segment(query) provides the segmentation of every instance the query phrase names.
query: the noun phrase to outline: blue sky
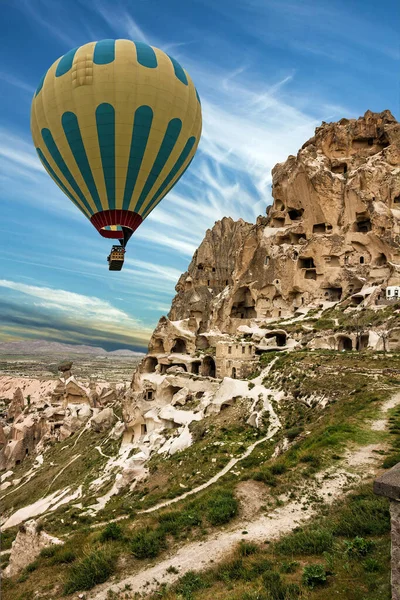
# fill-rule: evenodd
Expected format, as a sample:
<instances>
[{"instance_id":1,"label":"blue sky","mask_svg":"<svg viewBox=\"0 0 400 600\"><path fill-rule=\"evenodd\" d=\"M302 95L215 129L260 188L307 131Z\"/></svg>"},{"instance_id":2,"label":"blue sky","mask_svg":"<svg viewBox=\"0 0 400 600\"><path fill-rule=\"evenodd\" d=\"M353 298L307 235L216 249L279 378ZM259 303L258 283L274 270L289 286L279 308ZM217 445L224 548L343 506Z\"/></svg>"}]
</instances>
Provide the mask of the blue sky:
<instances>
[{"instance_id":1,"label":"blue sky","mask_svg":"<svg viewBox=\"0 0 400 600\"><path fill-rule=\"evenodd\" d=\"M205 231L224 215L254 221L270 202L271 168L299 149L321 122L361 116L368 109L380 111L388 108L399 119L399 82L400 8L397 1L355 0L349 2L334 0L146 0L127 1L51 0L3 0L1 30L3 50L0 67L0 200L1 204L0 341L31 338L100 345L108 349L125 347L143 349L160 316L168 312L177 279L186 268ZM55 185L42 168L30 140L30 100L43 72L59 57L72 48L103 37L143 40L170 53L188 70L201 96L203 111L203 133L197 155L185 176L138 230L130 241L125 267L121 273L109 273L105 259L110 246Z\"/></svg>"}]
</instances>

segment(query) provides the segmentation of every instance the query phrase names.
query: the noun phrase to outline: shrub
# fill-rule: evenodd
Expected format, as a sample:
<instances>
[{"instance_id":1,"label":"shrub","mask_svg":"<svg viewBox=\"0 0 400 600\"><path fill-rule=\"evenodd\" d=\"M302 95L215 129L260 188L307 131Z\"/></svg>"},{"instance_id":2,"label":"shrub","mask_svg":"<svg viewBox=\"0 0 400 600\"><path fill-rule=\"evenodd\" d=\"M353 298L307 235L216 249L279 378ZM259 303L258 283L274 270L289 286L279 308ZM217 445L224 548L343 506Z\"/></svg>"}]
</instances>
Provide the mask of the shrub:
<instances>
[{"instance_id":1,"label":"shrub","mask_svg":"<svg viewBox=\"0 0 400 600\"><path fill-rule=\"evenodd\" d=\"M345 553L348 557L353 558L365 557L372 549L374 545L372 541L366 539L358 536L356 536L353 540L349 541L345 541Z\"/></svg>"},{"instance_id":2,"label":"shrub","mask_svg":"<svg viewBox=\"0 0 400 600\"><path fill-rule=\"evenodd\" d=\"M111 522L107 524L105 528L101 531L100 536L100 541L103 542L114 540L119 540L123 538L123 533L121 527L116 523Z\"/></svg>"},{"instance_id":3,"label":"shrub","mask_svg":"<svg viewBox=\"0 0 400 600\"><path fill-rule=\"evenodd\" d=\"M57 547L54 545L43 548L40 553L40 555L41 558L50 558L54 556L57 550Z\"/></svg>"},{"instance_id":4,"label":"shrub","mask_svg":"<svg viewBox=\"0 0 400 600\"><path fill-rule=\"evenodd\" d=\"M265 572L262 578L264 586L267 593L267 598L270 600L285 600L289 598L292 600L299 596L300 590L298 586L294 584L287 585L282 579L279 573L271 571L271 572Z\"/></svg>"},{"instance_id":5,"label":"shrub","mask_svg":"<svg viewBox=\"0 0 400 600\"><path fill-rule=\"evenodd\" d=\"M54 564L66 564L74 562L76 560L76 556L74 552L70 550L66 549L62 549L62 550L57 551L53 557L51 563Z\"/></svg>"},{"instance_id":6,"label":"shrub","mask_svg":"<svg viewBox=\"0 0 400 600\"><path fill-rule=\"evenodd\" d=\"M380 563L375 559L371 558L367 558L363 563L364 570L369 573L378 572L382 570L382 567Z\"/></svg>"},{"instance_id":7,"label":"shrub","mask_svg":"<svg viewBox=\"0 0 400 600\"><path fill-rule=\"evenodd\" d=\"M186 600L191 600L193 592L209 587L202 575L197 573L193 571L188 571L179 581L175 588L177 593L181 595Z\"/></svg>"},{"instance_id":8,"label":"shrub","mask_svg":"<svg viewBox=\"0 0 400 600\"><path fill-rule=\"evenodd\" d=\"M81 590L88 590L92 588L96 585L104 582L114 573L117 554L106 547L102 548L100 547L88 553L80 560L75 564L70 567L64 589L64 593L69 594Z\"/></svg>"},{"instance_id":9,"label":"shrub","mask_svg":"<svg viewBox=\"0 0 400 600\"><path fill-rule=\"evenodd\" d=\"M264 469L257 471L253 474L253 479L257 481L261 481L264 483L273 487L276 486L277 481L276 480L275 476L274 476L269 468L264 468Z\"/></svg>"},{"instance_id":10,"label":"shrub","mask_svg":"<svg viewBox=\"0 0 400 600\"><path fill-rule=\"evenodd\" d=\"M271 561L265 558L255 558L250 564L249 571L251 578L256 578L260 575L272 569L273 565Z\"/></svg>"},{"instance_id":11,"label":"shrub","mask_svg":"<svg viewBox=\"0 0 400 600\"><path fill-rule=\"evenodd\" d=\"M225 524L235 517L238 511L238 502L231 491L225 490L219 490L209 499L206 511L206 517L210 524L214 526Z\"/></svg>"},{"instance_id":12,"label":"shrub","mask_svg":"<svg viewBox=\"0 0 400 600\"><path fill-rule=\"evenodd\" d=\"M169 534L177 536L181 531L191 529L192 527L201 525L202 520L200 515L194 507L191 511L190 509L183 511L170 511L159 514L159 528L165 535Z\"/></svg>"},{"instance_id":13,"label":"shrub","mask_svg":"<svg viewBox=\"0 0 400 600\"><path fill-rule=\"evenodd\" d=\"M386 469L391 468L400 462L400 453L395 453L397 454L390 455L385 458L382 464L382 467Z\"/></svg>"},{"instance_id":14,"label":"shrub","mask_svg":"<svg viewBox=\"0 0 400 600\"><path fill-rule=\"evenodd\" d=\"M30 573L34 571L38 568L38 561L33 561L33 562L29 564L25 567L25 571L28 573Z\"/></svg>"},{"instance_id":15,"label":"shrub","mask_svg":"<svg viewBox=\"0 0 400 600\"><path fill-rule=\"evenodd\" d=\"M151 528L145 528L140 530L139 530L134 534L130 544L131 550L134 556L139 559L149 558L153 558L158 555L165 544L164 538L160 531L149 529Z\"/></svg>"},{"instance_id":16,"label":"shrub","mask_svg":"<svg viewBox=\"0 0 400 600\"><path fill-rule=\"evenodd\" d=\"M296 426L298 427L294 427L286 431L285 434L289 441L292 441L302 433L304 429L302 426Z\"/></svg>"},{"instance_id":17,"label":"shrub","mask_svg":"<svg viewBox=\"0 0 400 600\"><path fill-rule=\"evenodd\" d=\"M272 474L275 475L279 475L284 473L287 471L287 467L285 463L281 462L277 462L273 464L272 464L270 468Z\"/></svg>"},{"instance_id":18,"label":"shrub","mask_svg":"<svg viewBox=\"0 0 400 600\"><path fill-rule=\"evenodd\" d=\"M245 579L245 573L246 571L241 558L239 558L223 563L217 567L216 575L217 579L224 581L226 583L237 580Z\"/></svg>"},{"instance_id":19,"label":"shrub","mask_svg":"<svg viewBox=\"0 0 400 600\"><path fill-rule=\"evenodd\" d=\"M239 545L239 552L241 556L249 556L257 553L259 549L257 545L254 543L243 541L241 541Z\"/></svg>"},{"instance_id":20,"label":"shrub","mask_svg":"<svg viewBox=\"0 0 400 600\"><path fill-rule=\"evenodd\" d=\"M172 565L171 565L166 569L166 573L171 574L178 574L179 572L179 570L175 567Z\"/></svg>"},{"instance_id":21,"label":"shrub","mask_svg":"<svg viewBox=\"0 0 400 600\"><path fill-rule=\"evenodd\" d=\"M333 545L333 538L332 534L329 530L321 528L316 529L309 529L305 530L301 529L290 534L278 542L277 541L276 548L279 553L288 555L295 554L319 555L326 551L330 551Z\"/></svg>"},{"instance_id":22,"label":"shrub","mask_svg":"<svg viewBox=\"0 0 400 600\"><path fill-rule=\"evenodd\" d=\"M306 453L300 457L300 461L304 463L308 463L314 465L312 466L316 467L320 466L321 462L321 460L319 456L311 453Z\"/></svg>"},{"instance_id":23,"label":"shrub","mask_svg":"<svg viewBox=\"0 0 400 600\"><path fill-rule=\"evenodd\" d=\"M368 489L365 493L356 494L349 496L347 505L341 511L334 525L333 532L336 535L341 535L351 537L355 536L376 535L380 535L390 531L390 518L387 499L380 497L374 495L372 489Z\"/></svg>"},{"instance_id":24,"label":"shrub","mask_svg":"<svg viewBox=\"0 0 400 600\"><path fill-rule=\"evenodd\" d=\"M327 578L327 574L324 565L320 564L312 564L305 567L304 566L302 580L304 584L312 588L313 588L317 585L322 585L326 582Z\"/></svg>"},{"instance_id":25,"label":"shrub","mask_svg":"<svg viewBox=\"0 0 400 600\"><path fill-rule=\"evenodd\" d=\"M299 565L300 564L296 561L292 561L290 562L286 561L281 562L280 571L282 573L294 573Z\"/></svg>"}]
</instances>

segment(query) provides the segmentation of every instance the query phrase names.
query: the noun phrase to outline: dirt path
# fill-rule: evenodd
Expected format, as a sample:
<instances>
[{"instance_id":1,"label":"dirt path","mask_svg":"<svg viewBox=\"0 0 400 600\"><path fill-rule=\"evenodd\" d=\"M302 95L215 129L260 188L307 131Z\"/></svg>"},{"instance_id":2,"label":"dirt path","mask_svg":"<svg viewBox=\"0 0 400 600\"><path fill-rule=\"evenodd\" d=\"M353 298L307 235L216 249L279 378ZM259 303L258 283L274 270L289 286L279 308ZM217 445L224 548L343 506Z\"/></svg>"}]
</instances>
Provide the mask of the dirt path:
<instances>
[{"instance_id":1,"label":"dirt path","mask_svg":"<svg viewBox=\"0 0 400 600\"><path fill-rule=\"evenodd\" d=\"M158 504L148 509L141 511L137 511L140 513L150 513L180 501L191 495L196 494L210 486L216 482L233 468L236 464L250 455L255 447L273 437L278 430L274 429L267 435L249 446L246 450L240 457L232 459L228 462L226 466L209 480L206 482L190 490L179 496L167 501Z\"/></svg>"},{"instance_id":2,"label":"dirt path","mask_svg":"<svg viewBox=\"0 0 400 600\"><path fill-rule=\"evenodd\" d=\"M106 600L109 589L116 593L122 591L128 585L133 592L151 593L162 583L171 583L190 570L207 569L219 561L227 554L243 539L261 543L269 540L273 540L291 531L302 522L306 521L316 514L316 510L309 503L308 498L310 494L316 495L327 504L330 504L342 494L345 488L366 478L371 471L364 466L376 464L379 458L373 453L379 446L370 445L348 455L339 469L330 468L318 475L313 483L308 482L301 500L290 502L266 515L254 516L260 508L260 501L265 500L255 488L260 486L250 481L239 484L238 495L243 507L243 519L235 527L214 533L205 541L191 543L182 547L173 555L126 578L114 585L105 587L87 597L93 600ZM171 567L177 568L178 574L165 572Z\"/></svg>"},{"instance_id":3,"label":"dirt path","mask_svg":"<svg viewBox=\"0 0 400 600\"><path fill-rule=\"evenodd\" d=\"M261 543L270 540L274 540L287 533L316 514L316 509L307 501L310 495L317 496L327 504L333 503L349 486L369 477L378 466L381 457L375 452L383 447L379 444L370 444L348 452L339 468L332 467L317 475L313 483L308 481L300 500L292 501L266 515L260 515L259 511L265 497L260 489L260 484L251 481L238 483L237 493L242 509L242 519L233 527L211 534L207 540L200 542L196 541L182 547L173 555L132 575L113 585L105 584L87 596L88 600L107 600L109 591L117 593L128 588L134 593L151 593L162 583L171 583L190 570L206 569L217 563L225 556L243 539ZM387 425L387 412L400 403L400 393L395 393L381 407L382 416L371 423L371 430L384 430ZM208 482L175 499L158 505L143 512L150 512L169 505L207 487L222 476L221 472ZM253 449L263 438L247 449L245 455L250 454ZM177 573L166 572L172 567L177 570ZM225 473L234 465L227 464ZM244 455L235 461L243 459Z\"/></svg>"}]
</instances>

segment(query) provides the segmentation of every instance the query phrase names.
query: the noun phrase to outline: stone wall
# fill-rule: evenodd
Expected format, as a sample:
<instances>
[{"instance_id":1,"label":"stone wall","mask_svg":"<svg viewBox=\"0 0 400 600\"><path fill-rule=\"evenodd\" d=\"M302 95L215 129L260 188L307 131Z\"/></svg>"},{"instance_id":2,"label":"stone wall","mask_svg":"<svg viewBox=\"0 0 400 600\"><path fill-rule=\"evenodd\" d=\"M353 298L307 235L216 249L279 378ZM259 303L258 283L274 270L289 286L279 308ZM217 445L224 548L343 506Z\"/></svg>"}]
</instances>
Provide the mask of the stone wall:
<instances>
[{"instance_id":1,"label":"stone wall","mask_svg":"<svg viewBox=\"0 0 400 600\"><path fill-rule=\"evenodd\" d=\"M247 342L240 342L228 341L226 342L218 342L216 348L216 374L218 378L229 377L243 379L247 378L254 370L256 360L254 344Z\"/></svg>"},{"instance_id":2,"label":"stone wall","mask_svg":"<svg viewBox=\"0 0 400 600\"><path fill-rule=\"evenodd\" d=\"M374 483L374 490L376 494L386 497L390 500L391 532L391 572L392 600L400 600L400 462L391 469L379 477Z\"/></svg>"}]
</instances>

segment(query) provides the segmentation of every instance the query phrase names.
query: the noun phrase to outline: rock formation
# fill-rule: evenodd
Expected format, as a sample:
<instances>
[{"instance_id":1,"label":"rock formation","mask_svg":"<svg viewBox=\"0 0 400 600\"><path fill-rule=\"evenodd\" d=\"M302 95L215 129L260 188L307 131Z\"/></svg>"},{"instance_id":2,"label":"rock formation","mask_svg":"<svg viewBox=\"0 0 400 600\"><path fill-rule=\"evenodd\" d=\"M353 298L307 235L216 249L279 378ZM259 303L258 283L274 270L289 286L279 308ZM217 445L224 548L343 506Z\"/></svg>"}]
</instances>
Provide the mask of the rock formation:
<instances>
[{"instance_id":1,"label":"rock formation","mask_svg":"<svg viewBox=\"0 0 400 600\"><path fill-rule=\"evenodd\" d=\"M220 409L222 405L241 395L252 398L251 389L244 380L256 370L260 354L274 350L290 350L301 346L342 350L368 347L382 349L382 337L374 330L350 334L333 331L320 335L305 325L300 332L289 333L279 321L295 318L302 319L309 311L338 306L352 312L393 302L384 291L391 286L400 293L400 126L388 110L378 114L367 111L362 118L322 124L297 153L273 168L273 203L255 224L224 218L207 231L186 272L179 279L169 316L161 318L150 340L148 354L137 369L124 405L125 441L169 453L190 444L190 422ZM263 410L271 410L259 387L260 406L255 395L248 423L258 426ZM400 331L393 331L388 344L391 349L400 348ZM189 403L193 411L185 410L186 420L182 422L179 408ZM169 436L167 444L162 431L175 428L175 436Z\"/></svg>"},{"instance_id":2,"label":"rock formation","mask_svg":"<svg viewBox=\"0 0 400 600\"><path fill-rule=\"evenodd\" d=\"M399 282L400 256L399 238L400 230L400 126L388 110L378 114L368 112L358 120L343 119L337 123L323 123L296 156L291 156L273 169L273 205L267 209L267 217L259 217L256 225L224 219L206 234L187 271L179 280L169 318L174 321L195 317L198 324L197 335L216 328L222 332L235 333L240 325L248 324L252 319L275 318L293 315L298 311L325 302L336 302L352 296L357 304L360 299L359 295L367 281L369 286L395 285ZM153 337L149 348L156 342Z\"/></svg>"},{"instance_id":3,"label":"rock formation","mask_svg":"<svg viewBox=\"0 0 400 600\"><path fill-rule=\"evenodd\" d=\"M12 545L11 553L9 563L4 571L4 577L13 577L22 571L26 566L34 561L39 555L42 549L54 545L61 545L65 543L61 540L48 534L41 529L38 522L32 519L21 525L17 535Z\"/></svg>"},{"instance_id":4,"label":"rock formation","mask_svg":"<svg viewBox=\"0 0 400 600\"><path fill-rule=\"evenodd\" d=\"M112 408L101 411L103 400L110 408L119 400L118 393L114 387L104 387L100 395L97 391L95 382L90 382L90 388L76 380L71 371L73 362L67 362L60 365L58 369L62 374L53 389L45 396L24 407L24 395L19 387L15 391L4 421L0 420L0 470L12 469L19 465L26 457L43 451L46 444L62 441L72 435L93 418L93 429L98 432L111 429L115 420Z\"/></svg>"},{"instance_id":5,"label":"rock formation","mask_svg":"<svg viewBox=\"0 0 400 600\"><path fill-rule=\"evenodd\" d=\"M12 421L16 418L23 412L24 408L24 398L21 389L18 387L13 396L13 398L9 406L7 413L7 420Z\"/></svg>"}]
</instances>

